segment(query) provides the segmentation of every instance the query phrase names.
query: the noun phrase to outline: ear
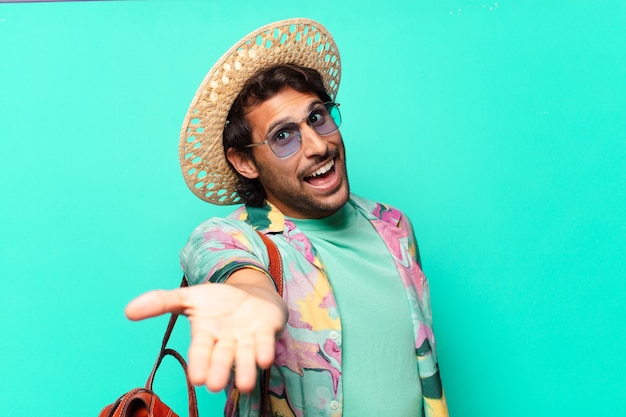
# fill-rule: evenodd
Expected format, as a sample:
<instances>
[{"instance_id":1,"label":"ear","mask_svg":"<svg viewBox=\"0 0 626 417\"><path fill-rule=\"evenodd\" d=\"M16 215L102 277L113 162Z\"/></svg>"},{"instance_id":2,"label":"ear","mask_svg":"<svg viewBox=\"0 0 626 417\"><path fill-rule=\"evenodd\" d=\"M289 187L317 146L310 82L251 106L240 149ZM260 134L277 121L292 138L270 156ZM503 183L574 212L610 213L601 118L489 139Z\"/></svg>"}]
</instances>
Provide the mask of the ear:
<instances>
[{"instance_id":1,"label":"ear","mask_svg":"<svg viewBox=\"0 0 626 417\"><path fill-rule=\"evenodd\" d=\"M236 149L232 147L227 150L227 158L236 170L243 176L250 179L258 178L258 171L254 162L249 155Z\"/></svg>"}]
</instances>

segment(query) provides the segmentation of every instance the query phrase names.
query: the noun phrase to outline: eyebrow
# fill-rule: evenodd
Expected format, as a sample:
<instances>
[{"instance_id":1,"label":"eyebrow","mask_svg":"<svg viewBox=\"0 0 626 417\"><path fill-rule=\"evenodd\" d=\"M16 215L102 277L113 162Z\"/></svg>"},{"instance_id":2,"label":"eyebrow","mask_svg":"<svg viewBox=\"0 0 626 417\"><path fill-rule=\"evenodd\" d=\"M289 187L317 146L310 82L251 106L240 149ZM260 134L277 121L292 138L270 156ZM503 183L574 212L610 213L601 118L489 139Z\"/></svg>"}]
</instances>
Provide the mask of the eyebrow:
<instances>
[{"instance_id":1,"label":"eyebrow","mask_svg":"<svg viewBox=\"0 0 626 417\"><path fill-rule=\"evenodd\" d=\"M286 117L275 121L268 127L268 129L265 134L265 139L279 126L291 123L295 123L288 117ZM311 102L308 107L307 113L305 119L315 107L324 103L319 99L318 99Z\"/></svg>"}]
</instances>

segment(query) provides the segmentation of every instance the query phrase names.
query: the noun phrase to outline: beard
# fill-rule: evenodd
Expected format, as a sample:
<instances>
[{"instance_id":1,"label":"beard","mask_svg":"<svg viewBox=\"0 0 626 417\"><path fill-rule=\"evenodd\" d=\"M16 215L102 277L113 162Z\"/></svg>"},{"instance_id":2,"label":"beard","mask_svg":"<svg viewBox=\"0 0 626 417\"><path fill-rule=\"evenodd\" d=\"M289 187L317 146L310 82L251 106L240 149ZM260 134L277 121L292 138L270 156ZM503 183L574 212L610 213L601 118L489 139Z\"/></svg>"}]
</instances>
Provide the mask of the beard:
<instances>
[{"instance_id":1,"label":"beard","mask_svg":"<svg viewBox=\"0 0 626 417\"><path fill-rule=\"evenodd\" d=\"M334 159L335 164L330 171L335 171L332 175L339 175L341 179L339 187L324 194L315 193L314 190L308 189L302 172L295 178L287 178L278 171L267 167L257 166L260 181L268 197L268 201L276 206L289 217L320 218L328 216L334 213L346 204L349 199L350 193L345 157L345 150L342 142L341 150L333 149L310 165L314 166L325 160Z\"/></svg>"}]
</instances>

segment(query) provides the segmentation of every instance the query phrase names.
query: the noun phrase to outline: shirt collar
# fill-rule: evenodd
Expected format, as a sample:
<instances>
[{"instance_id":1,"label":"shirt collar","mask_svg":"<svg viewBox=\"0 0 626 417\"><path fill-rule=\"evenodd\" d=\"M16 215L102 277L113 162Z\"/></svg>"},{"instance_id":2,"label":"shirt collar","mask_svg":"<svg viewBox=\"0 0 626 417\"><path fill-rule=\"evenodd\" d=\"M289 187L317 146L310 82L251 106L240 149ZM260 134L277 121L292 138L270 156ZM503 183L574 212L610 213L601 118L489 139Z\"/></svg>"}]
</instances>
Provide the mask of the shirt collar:
<instances>
[{"instance_id":1,"label":"shirt collar","mask_svg":"<svg viewBox=\"0 0 626 417\"><path fill-rule=\"evenodd\" d=\"M258 230L263 232L276 233L282 233L285 228L285 218L281 211L274 205L266 201L264 205L259 207L247 206L242 214L241 220L244 220Z\"/></svg>"},{"instance_id":2,"label":"shirt collar","mask_svg":"<svg viewBox=\"0 0 626 417\"><path fill-rule=\"evenodd\" d=\"M240 214L240 220L244 220L258 230L267 233L281 233L285 232L285 216L278 208L266 200L264 204L260 207L246 206L244 211ZM373 202L356 196L352 194L348 204L353 204L355 208L371 221L381 220L394 226L398 226L402 218L402 213L396 209L383 204Z\"/></svg>"}]
</instances>

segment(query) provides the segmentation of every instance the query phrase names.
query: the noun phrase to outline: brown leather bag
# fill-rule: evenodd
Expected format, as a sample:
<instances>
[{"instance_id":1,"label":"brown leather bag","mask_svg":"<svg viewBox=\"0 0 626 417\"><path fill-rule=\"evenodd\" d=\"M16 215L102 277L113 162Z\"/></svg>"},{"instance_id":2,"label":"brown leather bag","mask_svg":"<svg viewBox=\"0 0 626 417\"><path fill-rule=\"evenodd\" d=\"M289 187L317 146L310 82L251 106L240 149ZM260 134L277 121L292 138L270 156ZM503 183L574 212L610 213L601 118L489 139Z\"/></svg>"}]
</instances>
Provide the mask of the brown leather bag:
<instances>
[{"instance_id":1,"label":"brown leather bag","mask_svg":"<svg viewBox=\"0 0 626 417\"><path fill-rule=\"evenodd\" d=\"M156 372L165 356L173 356L180 363L184 370L187 378L187 364L183 357L176 351L166 347L172 331L176 322L178 315L172 314L162 341L160 352L146 383L144 388L136 388L124 394L113 403L107 406L100 412L99 417L178 417L178 415L171 410L171 408L161 401L157 394L152 389L153 383ZM189 417L198 417L198 410L196 396L194 387L186 377L187 383L189 411ZM184 277L180 287L184 287L188 285L186 277Z\"/></svg>"},{"instance_id":2,"label":"brown leather bag","mask_svg":"<svg viewBox=\"0 0 626 417\"><path fill-rule=\"evenodd\" d=\"M176 351L166 347L179 314L172 314L162 341L160 352L144 388L136 388L122 395L113 403L107 406L100 412L99 417L179 417L169 406L162 402L158 396L152 389L155 374L165 356L174 356L184 369L187 383L188 397L188 417L198 417L198 406L194 386L190 382L187 376L187 364L183 357ZM274 243L262 233L258 232L267 248L270 262L269 271L276 285L278 292L282 297L283 278L282 273L282 263L279 251ZM271 408L269 404L269 371L262 371L261 395L266 400L262 402L260 417L271 416ZM181 288L188 285L186 277L182 278ZM232 415L236 415L236 407Z\"/></svg>"}]
</instances>

